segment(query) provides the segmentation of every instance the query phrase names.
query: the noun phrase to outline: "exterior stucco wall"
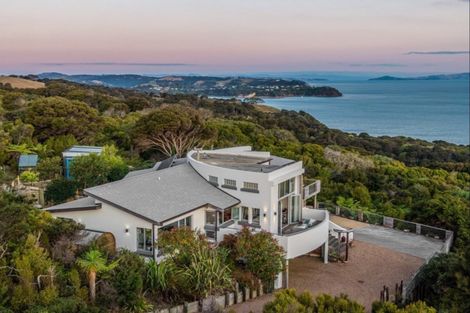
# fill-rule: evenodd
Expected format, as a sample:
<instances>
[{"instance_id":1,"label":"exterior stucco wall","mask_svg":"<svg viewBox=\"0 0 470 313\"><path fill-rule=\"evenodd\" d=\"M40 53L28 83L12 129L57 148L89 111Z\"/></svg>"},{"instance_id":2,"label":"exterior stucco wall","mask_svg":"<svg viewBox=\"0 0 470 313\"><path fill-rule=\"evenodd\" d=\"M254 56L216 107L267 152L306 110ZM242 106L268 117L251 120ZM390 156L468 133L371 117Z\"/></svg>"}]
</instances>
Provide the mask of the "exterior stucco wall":
<instances>
[{"instance_id":1,"label":"exterior stucco wall","mask_svg":"<svg viewBox=\"0 0 470 313\"><path fill-rule=\"evenodd\" d=\"M137 251L137 227L152 229L152 223L116 208L106 203L102 203L102 208L95 210L78 211L68 212L57 212L51 213L56 217L69 218L85 225L86 229L112 233L116 240L116 244L118 248L125 248L131 251ZM126 234L126 227L129 230Z\"/></svg>"}]
</instances>

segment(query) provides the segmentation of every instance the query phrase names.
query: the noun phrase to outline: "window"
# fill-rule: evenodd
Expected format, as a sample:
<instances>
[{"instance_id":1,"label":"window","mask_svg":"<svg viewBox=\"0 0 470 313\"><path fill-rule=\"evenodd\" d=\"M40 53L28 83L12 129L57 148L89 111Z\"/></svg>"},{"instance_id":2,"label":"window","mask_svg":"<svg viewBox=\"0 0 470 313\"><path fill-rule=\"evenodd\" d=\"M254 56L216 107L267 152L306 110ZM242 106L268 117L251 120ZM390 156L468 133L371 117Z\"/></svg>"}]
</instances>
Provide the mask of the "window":
<instances>
[{"instance_id":1,"label":"window","mask_svg":"<svg viewBox=\"0 0 470 313\"><path fill-rule=\"evenodd\" d=\"M153 248L153 240L152 231L151 229L143 228L137 228L137 250L148 252L151 252Z\"/></svg>"},{"instance_id":2,"label":"window","mask_svg":"<svg viewBox=\"0 0 470 313\"><path fill-rule=\"evenodd\" d=\"M249 209L250 208L242 206L244 207L241 207L242 211L241 221L243 221L248 222L249 220Z\"/></svg>"},{"instance_id":3,"label":"window","mask_svg":"<svg viewBox=\"0 0 470 313\"><path fill-rule=\"evenodd\" d=\"M188 217L181 219L172 223L159 228L159 231L167 231L175 228L184 227L191 227L192 222L192 218L193 217L189 216Z\"/></svg>"},{"instance_id":4,"label":"window","mask_svg":"<svg viewBox=\"0 0 470 313\"><path fill-rule=\"evenodd\" d=\"M297 222L300 220L300 196L298 195L292 195L294 196L290 196L291 218L291 221L292 223Z\"/></svg>"},{"instance_id":5,"label":"window","mask_svg":"<svg viewBox=\"0 0 470 313\"><path fill-rule=\"evenodd\" d=\"M292 178L278 184L278 188L279 198L281 198L293 192L294 192L295 180L295 178Z\"/></svg>"},{"instance_id":6,"label":"window","mask_svg":"<svg viewBox=\"0 0 470 313\"><path fill-rule=\"evenodd\" d=\"M216 211L212 210L207 210L205 213L206 219L206 225L215 225L216 219Z\"/></svg>"},{"instance_id":7,"label":"window","mask_svg":"<svg viewBox=\"0 0 470 313\"><path fill-rule=\"evenodd\" d=\"M209 175L209 183L211 183L213 185L218 186L218 177L213 176Z\"/></svg>"},{"instance_id":8,"label":"window","mask_svg":"<svg viewBox=\"0 0 470 313\"><path fill-rule=\"evenodd\" d=\"M260 209L258 208L252 208L252 224L260 225Z\"/></svg>"},{"instance_id":9,"label":"window","mask_svg":"<svg viewBox=\"0 0 470 313\"><path fill-rule=\"evenodd\" d=\"M236 186L236 180L228 179L224 179L224 185L222 187L230 189L234 189L238 188Z\"/></svg>"},{"instance_id":10,"label":"window","mask_svg":"<svg viewBox=\"0 0 470 313\"><path fill-rule=\"evenodd\" d=\"M243 185L242 191L254 192L258 192L258 183L246 182L244 182Z\"/></svg>"},{"instance_id":11,"label":"window","mask_svg":"<svg viewBox=\"0 0 470 313\"><path fill-rule=\"evenodd\" d=\"M219 215L223 217L222 219L222 223L226 222L232 219L232 210L226 210L223 212L224 213Z\"/></svg>"},{"instance_id":12,"label":"window","mask_svg":"<svg viewBox=\"0 0 470 313\"><path fill-rule=\"evenodd\" d=\"M240 218L240 209L239 207L235 207L231 209L232 211L232 219L236 221L238 221Z\"/></svg>"}]
</instances>

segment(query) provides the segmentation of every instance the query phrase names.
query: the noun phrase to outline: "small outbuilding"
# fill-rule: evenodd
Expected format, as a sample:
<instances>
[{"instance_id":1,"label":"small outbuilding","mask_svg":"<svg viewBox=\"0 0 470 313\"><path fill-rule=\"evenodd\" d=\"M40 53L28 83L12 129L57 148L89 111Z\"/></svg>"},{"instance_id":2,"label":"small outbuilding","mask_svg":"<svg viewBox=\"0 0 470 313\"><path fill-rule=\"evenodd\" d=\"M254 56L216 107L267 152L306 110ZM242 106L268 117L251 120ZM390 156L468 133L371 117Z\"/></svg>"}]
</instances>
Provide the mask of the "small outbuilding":
<instances>
[{"instance_id":1,"label":"small outbuilding","mask_svg":"<svg viewBox=\"0 0 470 313\"><path fill-rule=\"evenodd\" d=\"M64 172L65 178L70 178L70 168L74 158L85 155L88 155L93 153L97 154L101 154L103 148L102 147L94 146L81 146L75 145L70 148L61 153L63 154L62 155L64 164Z\"/></svg>"},{"instance_id":2,"label":"small outbuilding","mask_svg":"<svg viewBox=\"0 0 470 313\"><path fill-rule=\"evenodd\" d=\"M38 155L36 154L21 154L19 159L18 168L20 172L26 171L28 170L32 170L36 169L38 161Z\"/></svg>"}]
</instances>

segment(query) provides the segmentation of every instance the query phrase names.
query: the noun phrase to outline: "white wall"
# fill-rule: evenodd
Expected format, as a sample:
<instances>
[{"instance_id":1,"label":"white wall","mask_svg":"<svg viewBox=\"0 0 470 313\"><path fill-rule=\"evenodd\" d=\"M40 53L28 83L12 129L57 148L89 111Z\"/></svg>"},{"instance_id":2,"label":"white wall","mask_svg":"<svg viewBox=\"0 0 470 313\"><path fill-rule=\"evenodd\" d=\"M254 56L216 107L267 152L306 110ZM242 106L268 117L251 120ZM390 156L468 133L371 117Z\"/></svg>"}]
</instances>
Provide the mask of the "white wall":
<instances>
[{"instance_id":1,"label":"white wall","mask_svg":"<svg viewBox=\"0 0 470 313\"><path fill-rule=\"evenodd\" d=\"M210 175L218 178L219 188L237 198L241 201L240 206L245 206L253 208L259 208L261 212L260 220L261 228L272 233L277 233L278 229L278 218L277 214L278 200L278 184L293 177L296 177L295 190L295 194L301 194L300 185L301 176L304 172L301 161L285 166L275 171L268 173L245 171L216 166L196 160L192 156L195 151L190 151L187 156L189 162L198 173L208 180ZM251 147L238 147L240 148L212 150L206 152L211 153L218 153L240 155L252 155L256 151L246 152ZM243 182L249 182L258 183L259 193L253 193L239 190L243 187ZM223 188L224 179L231 179L236 180L237 186L237 190ZM269 157L269 152L258 152L265 157ZM262 216L266 213L266 217ZM204 151L199 152L204 154Z\"/></svg>"},{"instance_id":2,"label":"white wall","mask_svg":"<svg viewBox=\"0 0 470 313\"><path fill-rule=\"evenodd\" d=\"M324 219L321 223L311 228L296 234L280 236L276 236L276 238L285 250L287 259L291 259L305 254L320 247L324 244L328 244L328 237L329 215L327 211L319 210L315 210L311 217L315 216L317 220Z\"/></svg>"},{"instance_id":3,"label":"white wall","mask_svg":"<svg viewBox=\"0 0 470 313\"><path fill-rule=\"evenodd\" d=\"M152 229L152 223L130 214L105 203L102 203L101 209L81 211L57 212L51 214L56 217L70 218L82 224L84 224L86 229L95 230L105 232L111 232L114 236L116 240L116 244L118 248L125 248L131 251L137 251L137 239L136 228L138 227ZM126 228L128 228L130 232L126 233Z\"/></svg>"}]
</instances>

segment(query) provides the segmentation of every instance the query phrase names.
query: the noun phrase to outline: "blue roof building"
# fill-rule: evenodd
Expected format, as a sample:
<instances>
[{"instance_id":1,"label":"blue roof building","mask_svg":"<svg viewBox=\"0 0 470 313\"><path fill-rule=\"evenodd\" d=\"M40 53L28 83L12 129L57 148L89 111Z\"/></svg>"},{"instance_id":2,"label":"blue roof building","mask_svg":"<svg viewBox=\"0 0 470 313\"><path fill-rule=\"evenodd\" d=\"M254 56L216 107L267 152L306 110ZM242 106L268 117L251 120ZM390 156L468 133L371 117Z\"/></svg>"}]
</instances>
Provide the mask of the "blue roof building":
<instances>
[{"instance_id":1,"label":"blue roof building","mask_svg":"<svg viewBox=\"0 0 470 313\"><path fill-rule=\"evenodd\" d=\"M19 171L29 170L30 169L36 168L38 161L38 155L34 154L21 154L19 159L19 163L18 165Z\"/></svg>"},{"instance_id":2,"label":"blue roof building","mask_svg":"<svg viewBox=\"0 0 470 313\"><path fill-rule=\"evenodd\" d=\"M70 167L73 160L75 158L79 156L88 155L92 153L99 154L101 154L103 148L102 147L94 146L81 146L75 145L68 149L63 152L62 154L64 162L64 174L66 178L70 178Z\"/></svg>"}]
</instances>

